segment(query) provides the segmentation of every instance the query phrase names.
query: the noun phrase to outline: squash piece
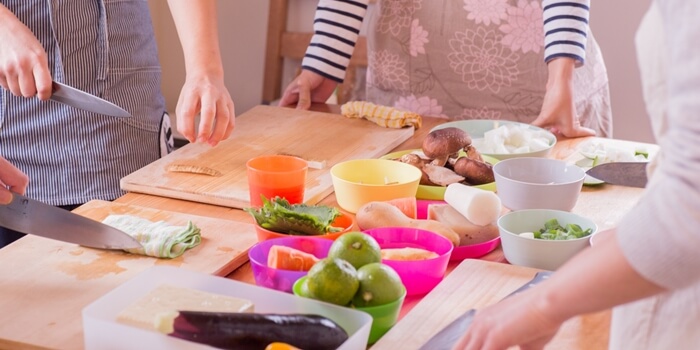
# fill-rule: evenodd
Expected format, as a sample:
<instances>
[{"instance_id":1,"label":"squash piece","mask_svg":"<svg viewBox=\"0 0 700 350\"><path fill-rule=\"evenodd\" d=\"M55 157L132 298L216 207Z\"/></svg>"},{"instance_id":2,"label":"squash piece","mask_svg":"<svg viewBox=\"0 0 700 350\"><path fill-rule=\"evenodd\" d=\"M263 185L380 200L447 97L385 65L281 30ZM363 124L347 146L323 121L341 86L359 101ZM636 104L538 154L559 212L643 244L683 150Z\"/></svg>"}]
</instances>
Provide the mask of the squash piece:
<instances>
[{"instance_id":1,"label":"squash piece","mask_svg":"<svg viewBox=\"0 0 700 350\"><path fill-rule=\"evenodd\" d=\"M405 215L411 219L417 219L417 201L415 197L402 197L404 198L399 198L387 201L386 202L393 205L401 210Z\"/></svg>"},{"instance_id":2,"label":"squash piece","mask_svg":"<svg viewBox=\"0 0 700 350\"><path fill-rule=\"evenodd\" d=\"M269 249L267 266L273 268L278 269L298 271L308 271L319 259L312 254L304 252L300 250L285 246L275 245Z\"/></svg>"},{"instance_id":3,"label":"squash piece","mask_svg":"<svg viewBox=\"0 0 700 350\"><path fill-rule=\"evenodd\" d=\"M456 232L446 225L440 222L433 220L420 220L412 219L407 216L398 208L388 203L379 201L373 201L365 204L359 208L356 214L356 220L359 228L362 230L380 227L403 227L416 228L434 232L448 239L456 246L460 244L460 237Z\"/></svg>"}]
</instances>

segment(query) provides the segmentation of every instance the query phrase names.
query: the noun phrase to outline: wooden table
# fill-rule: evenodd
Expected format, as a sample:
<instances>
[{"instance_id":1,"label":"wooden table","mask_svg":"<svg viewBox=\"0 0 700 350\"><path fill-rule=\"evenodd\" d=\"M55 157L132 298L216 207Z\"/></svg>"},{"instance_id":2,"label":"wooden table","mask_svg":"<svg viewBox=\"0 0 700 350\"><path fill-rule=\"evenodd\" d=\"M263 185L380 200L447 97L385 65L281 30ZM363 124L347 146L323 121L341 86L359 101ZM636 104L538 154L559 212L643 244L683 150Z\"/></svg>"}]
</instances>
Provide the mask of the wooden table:
<instances>
[{"instance_id":1,"label":"wooden table","mask_svg":"<svg viewBox=\"0 0 700 350\"><path fill-rule=\"evenodd\" d=\"M601 228L610 227L637 202L642 193L642 189L607 185L595 187L584 187L577 204L573 211L594 220ZM12 314L23 312L20 308L31 308L31 305L24 305L20 302L14 303L0 301L0 349L27 349L64 348L68 349L83 348L82 331L72 330L67 341L64 334L61 342L42 339L44 325L22 324L23 331L8 335L2 332L2 325L13 323ZM251 217L241 210L156 196L132 193L128 193L115 201L121 203L223 219L251 223ZM577 348L583 349L602 348L607 344L609 319L609 311L582 318L573 332L569 332L564 336L573 338L567 344L577 344ZM424 117L422 128L416 131L415 136L397 147L396 150L419 148L423 139L430 129L445 120ZM575 149L577 145L587 139L559 140L550 156L554 158L570 160L579 157ZM246 263L227 276L229 278L250 283L254 283L250 264ZM12 279L32 284L32 278L39 278L43 276L15 276L9 271L3 275L3 288L12 288ZM6 259L17 246L12 245L0 251L0 263L7 269L12 267L13 262ZM480 259L506 263L500 248ZM405 315L423 298L413 297L406 300L401 317ZM337 106L314 105L314 110L335 113L339 110ZM630 146L639 144L626 141L601 139L602 142ZM53 290L40 290L35 293L45 293L47 298L59 296L68 297ZM335 195L331 194L323 200L321 204L336 205ZM28 237L21 240L31 241L34 245L43 243L42 239L35 237ZM61 325L59 321L49 326L60 331ZM31 257L38 264L42 264L42 256ZM70 300L57 299L55 303L66 303L70 304ZM458 263L451 263L448 272L456 267ZM86 305L69 305L81 309ZM17 301L22 301L22 295L16 295ZM652 148L656 146L647 145Z\"/></svg>"}]
</instances>

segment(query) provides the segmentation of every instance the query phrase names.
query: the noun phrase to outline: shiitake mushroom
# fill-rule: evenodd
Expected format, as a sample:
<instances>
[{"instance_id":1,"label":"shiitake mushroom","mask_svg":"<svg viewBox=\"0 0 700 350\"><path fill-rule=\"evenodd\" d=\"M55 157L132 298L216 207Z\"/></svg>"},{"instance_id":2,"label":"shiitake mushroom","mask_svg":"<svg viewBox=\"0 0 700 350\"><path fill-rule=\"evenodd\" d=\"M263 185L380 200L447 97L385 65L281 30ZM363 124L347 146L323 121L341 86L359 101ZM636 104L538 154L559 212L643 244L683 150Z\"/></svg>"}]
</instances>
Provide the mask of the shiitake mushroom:
<instances>
[{"instance_id":1,"label":"shiitake mushroom","mask_svg":"<svg viewBox=\"0 0 700 350\"><path fill-rule=\"evenodd\" d=\"M463 157L459 157L453 164L454 171L459 175L464 177L466 182L472 185L479 185L494 182L495 180L492 165L486 162L480 161L465 156Z\"/></svg>"},{"instance_id":2,"label":"shiitake mushroom","mask_svg":"<svg viewBox=\"0 0 700 350\"><path fill-rule=\"evenodd\" d=\"M423 141L422 146L423 153L430 159L446 159L449 157L457 154L471 144L472 140L468 133L459 128L453 127L449 127L436 130L430 132Z\"/></svg>"},{"instance_id":3,"label":"shiitake mushroom","mask_svg":"<svg viewBox=\"0 0 700 350\"><path fill-rule=\"evenodd\" d=\"M420 185L436 185L430 181L428 173L424 170L424 166L429 162L429 160L425 160L417 154L413 153L409 153L399 157L398 161L415 166L421 170L422 174L420 181Z\"/></svg>"}]
</instances>

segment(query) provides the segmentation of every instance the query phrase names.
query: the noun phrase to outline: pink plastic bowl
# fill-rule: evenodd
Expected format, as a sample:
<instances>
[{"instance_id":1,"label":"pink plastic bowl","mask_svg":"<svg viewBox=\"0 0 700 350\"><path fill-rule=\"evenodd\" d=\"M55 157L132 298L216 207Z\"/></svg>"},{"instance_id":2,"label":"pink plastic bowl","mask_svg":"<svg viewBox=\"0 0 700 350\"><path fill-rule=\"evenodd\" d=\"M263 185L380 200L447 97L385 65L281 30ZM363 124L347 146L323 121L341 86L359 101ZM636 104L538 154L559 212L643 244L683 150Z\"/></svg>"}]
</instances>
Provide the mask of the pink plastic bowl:
<instances>
[{"instance_id":1,"label":"pink plastic bowl","mask_svg":"<svg viewBox=\"0 0 700 350\"><path fill-rule=\"evenodd\" d=\"M307 271L299 271L285 270L272 268L267 266L268 255L272 246L277 245L285 246L300 250L314 255L320 259L327 257L330 247L333 242L332 240L298 236L271 239L260 242L251 247L248 254L256 285L291 293L293 284L300 278L307 275Z\"/></svg>"},{"instance_id":2,"label":"pink plastic bowl","mask_svg":"<svg viewBox=\"0 0 700 350\"><path fill-rule=\"evenodd\" d=\"M453 248L452 242L442 236L430 231L413 228L401 227L382 227L363 231L376 239L381 248L400 248L409 247L425 249L437 253L438 257L426 260L408 261L382 260L383 263L393 268L399 275L407 291L407 295L421 295L429 292L443 279Z\"/></svg>"},{"instance_id":3,"label":"pink plastic bowl","mask_svg":"<svg viewBox=\"0 0 700 350\"><path fill-rule=\"evenodd\" d=\"M491 240L477 244L454 247L453 251L450 257L450 261L459 261L470 258L479 258L495 250L500 244L500 235ZM417 219L427 219L428 213L428 206L432 204L446 204L446 201L436 200L417 200Z\"/></svg>"}]
</instances>

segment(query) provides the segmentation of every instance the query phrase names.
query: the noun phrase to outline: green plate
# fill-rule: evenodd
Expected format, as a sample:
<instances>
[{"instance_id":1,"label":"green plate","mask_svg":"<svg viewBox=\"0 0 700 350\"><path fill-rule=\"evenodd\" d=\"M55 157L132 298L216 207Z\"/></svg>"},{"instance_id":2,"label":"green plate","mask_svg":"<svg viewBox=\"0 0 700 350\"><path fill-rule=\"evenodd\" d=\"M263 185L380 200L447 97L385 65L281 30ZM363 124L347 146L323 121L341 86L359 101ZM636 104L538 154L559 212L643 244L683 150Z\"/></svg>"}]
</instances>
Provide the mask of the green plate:
<instances>
[{"instance_id":1,"label":"green plate","mask_svg":"<svg viewBox=\"0 0 700 350\"><path fill-rule=\"evenodd\" d=\"M439 186L419 185L417 190L416 199L439 200L444 200L444 196L446 188L447 187ZM408 150L404 150L391 153L385 155L379 158L386 159L395 159L412 152L421 150L415 149ZM473 187L495 192L496 190L496 184L494 182L484 184L475 186ZM490 156L482 155L482 158L487 162L494 166L499 160Z\"/></svg>"}]
</instances>

